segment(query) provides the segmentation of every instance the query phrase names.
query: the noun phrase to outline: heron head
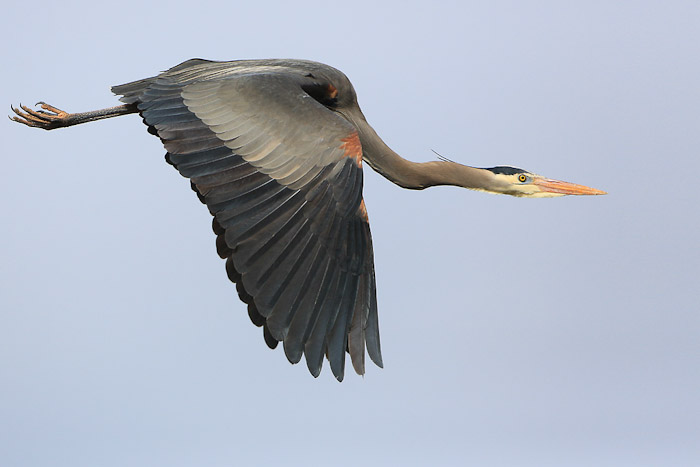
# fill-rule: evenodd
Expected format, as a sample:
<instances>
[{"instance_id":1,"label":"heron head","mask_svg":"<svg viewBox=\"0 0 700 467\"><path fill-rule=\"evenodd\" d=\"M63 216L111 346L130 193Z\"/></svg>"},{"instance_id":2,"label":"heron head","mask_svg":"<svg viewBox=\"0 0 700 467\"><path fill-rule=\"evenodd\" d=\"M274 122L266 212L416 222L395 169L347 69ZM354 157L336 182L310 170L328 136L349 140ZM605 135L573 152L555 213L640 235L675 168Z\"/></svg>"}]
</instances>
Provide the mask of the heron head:
<instances>
[{"instance_id":1,"label":"heron head","mask_svg":"<svg viewBox=\"0 0 700 467\"><path fill-rule=\"evenodd\" d=\"M512 196L533 198L554 197L568 195L600 195L607 194L606 192L585 186L551 179L517 168L500 166L486 169L493 174L493 182L494 188L493 192L507 194Z\"/></svg>"}]
</instances>

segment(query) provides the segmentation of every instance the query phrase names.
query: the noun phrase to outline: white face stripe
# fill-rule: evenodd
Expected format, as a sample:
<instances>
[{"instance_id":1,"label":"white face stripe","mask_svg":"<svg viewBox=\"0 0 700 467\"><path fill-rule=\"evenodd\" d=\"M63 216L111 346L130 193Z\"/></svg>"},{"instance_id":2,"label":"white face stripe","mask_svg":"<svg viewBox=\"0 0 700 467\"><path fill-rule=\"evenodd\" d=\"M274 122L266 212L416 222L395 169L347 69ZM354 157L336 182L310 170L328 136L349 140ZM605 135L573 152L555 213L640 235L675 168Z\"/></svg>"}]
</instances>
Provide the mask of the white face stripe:
<instances>
[{"instance_id":1,"label":"white face stripe","mask_svg":"<svg viewBox=\"0 0 700 467\"><path fill-rule=\"evenodd\" d=\"M546 198L564 196L562 193L555 193L544 191L538 186L532 182L536 179L545 177L526 171L510 175L502 174L493 174L496 188L496 193L500 193L518 197L539 198ZM529 178L524 182L521 182L518 177L523 174Z\"/></svg>"}]
</instances>

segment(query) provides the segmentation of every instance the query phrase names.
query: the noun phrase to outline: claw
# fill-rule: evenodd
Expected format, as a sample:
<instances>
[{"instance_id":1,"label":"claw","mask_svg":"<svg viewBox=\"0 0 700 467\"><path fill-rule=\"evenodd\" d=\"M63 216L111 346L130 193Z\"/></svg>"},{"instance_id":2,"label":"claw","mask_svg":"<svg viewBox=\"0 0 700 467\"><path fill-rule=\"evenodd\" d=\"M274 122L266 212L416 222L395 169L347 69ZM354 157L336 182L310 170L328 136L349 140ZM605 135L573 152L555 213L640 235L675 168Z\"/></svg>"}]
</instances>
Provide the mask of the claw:
<instances>
[{"instance_id":1,"label":"claw","mask_svg":"<svg viewBox=\"0 0 700 467\"><path fill-rule=\"evenodd\" d=\"M66 112L53 106L42 101L40 101L35 105L41 105L41 109L47 110L56 114L59 118L63 118L68 115L68 112Z\"/></svg>"},{"instance_id":2,"label":"claw","mask_svg":"<svg viewBox=\"0 0 700 467\"><path fill-rule=\"evenodd\" d=\"M24 105L20 104L20 109L11 106L11 110L18 116L9 118L14 121L32 127L47 129L47 130L64 126L64 121L71 114L41 101L36 104L44 110L34 110Z\"/></svg>"}]
</instances>

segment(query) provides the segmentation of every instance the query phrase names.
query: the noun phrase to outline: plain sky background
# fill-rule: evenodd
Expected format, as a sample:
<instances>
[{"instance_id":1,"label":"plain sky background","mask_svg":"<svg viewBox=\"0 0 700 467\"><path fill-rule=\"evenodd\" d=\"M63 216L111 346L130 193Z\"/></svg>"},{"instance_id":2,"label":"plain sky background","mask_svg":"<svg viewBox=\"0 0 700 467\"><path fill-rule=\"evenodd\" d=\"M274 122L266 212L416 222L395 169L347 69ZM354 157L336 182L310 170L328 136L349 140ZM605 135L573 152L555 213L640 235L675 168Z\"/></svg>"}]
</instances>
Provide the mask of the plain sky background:
<instances>
[{"instance_id":1,"label":"plain sky background","mask_svg":"<svg viewBox=\"0 0 700 467\"><path fill-rule=\"evenodd\" d=\"M370 365L364 379L348 369L340 385L326 366L317 380L302 365L290 366L280 349L270 351L239 301L215 251L209 215L181 176L164 162L162 146L134 115L47 133L2 121L0 264L0 466L220 466L253 465L700 466L700 196L700 3L696 1L270 2L148 2L127 0L116 2L6 2L1 17L0 105L46 101L71 112L117 106L109 86L153 75L187 59L302 58L325 62L344 71L355 85L364 114L384 140L403 156L419 162L436 158L431 151L474 166L512 165L551 177L608 190L609 196L528 200L445 187L416 192L401 189L366 168L365 195L373 232L385 370Z\"/></svg>"}]
</instances>

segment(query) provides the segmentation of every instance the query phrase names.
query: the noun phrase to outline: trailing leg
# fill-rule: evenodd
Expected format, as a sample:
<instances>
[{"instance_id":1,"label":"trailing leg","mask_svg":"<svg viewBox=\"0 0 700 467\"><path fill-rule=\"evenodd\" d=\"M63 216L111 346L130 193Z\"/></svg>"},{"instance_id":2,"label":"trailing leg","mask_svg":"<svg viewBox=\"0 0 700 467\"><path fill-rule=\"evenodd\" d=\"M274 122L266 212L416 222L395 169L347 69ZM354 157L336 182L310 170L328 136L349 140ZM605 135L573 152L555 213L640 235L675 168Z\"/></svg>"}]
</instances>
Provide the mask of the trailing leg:
<instances>
[{"instance_id":1,"label":"trailing leg","mask_svg":"<svg viewBox=\"0 0 700 467\"><path fill-rule=\"evenodd\" d=\"M99 110L79 113L69 113L52 106L43 102L39 102L35 105L40 105L42 110L33 110L26 106L20 105L21 110L11 106L12 111L18 116L9 117L15 121L31 127L40 128L47 130L71 126L92 121L124 115L138 112L138 107L134 104L127 104Z\"/></svg>"}]
</instances>

